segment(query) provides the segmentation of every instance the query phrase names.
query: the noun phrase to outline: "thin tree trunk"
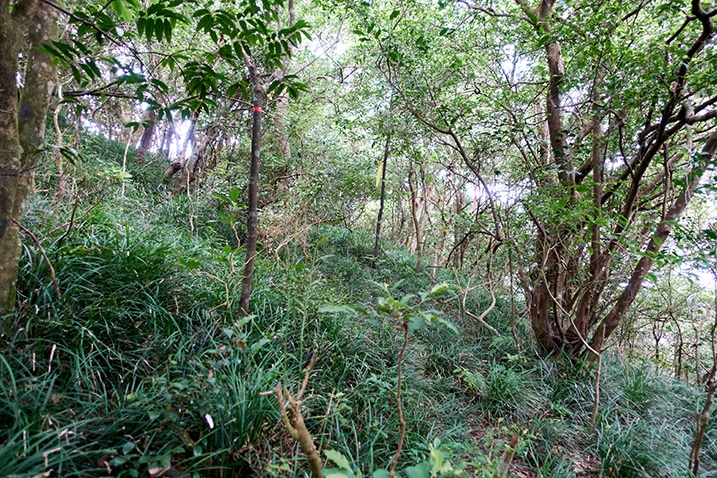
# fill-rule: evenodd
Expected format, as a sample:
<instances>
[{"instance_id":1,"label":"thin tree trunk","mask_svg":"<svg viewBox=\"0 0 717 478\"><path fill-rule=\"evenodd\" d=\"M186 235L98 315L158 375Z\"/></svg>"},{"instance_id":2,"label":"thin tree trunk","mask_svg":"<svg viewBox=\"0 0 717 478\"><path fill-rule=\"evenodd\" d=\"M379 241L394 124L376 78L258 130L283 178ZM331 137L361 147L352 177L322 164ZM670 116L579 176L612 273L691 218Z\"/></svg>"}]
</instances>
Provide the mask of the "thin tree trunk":
<instances>
[{"instance_id":1,"label":"thin tree trunk","mask_svg":"<svg viewBox=\"0 0 717 478\"><path fill-rule=\"evenodd\" d=\"M717 372L717 354L715 346L715 333L717 330L717 270L711 269L715 279L714 300L714 318L710 333L713 365L708 374L705 381L708 385L707 396L702 411L697 417L697 426L695 439L691 447L689 459L689 468L694 476L698 476L701 458L700 457L701 449L708 426L715 392L717 391L717 381L714 379Z\"/></svg>"},{"instance_id":2,"label":"thin tree trunk","mask_svg":"<svg viewBox=\"0 0 717 478\"><path fill-rule=\"evenodd\" d=\"M376 225L375 234L374 257L378 259L379 252L381 228L385 199L385 188L387 169L387 162L389 154L391 135L387 132L382 165L381 182L381 188L379 208Z\"/></svg>"},{"instance_id":3,"label":"thin tree trunk","mask_svg":"<svg viewBox=\"0 0 717 478\"><path fill-rule=\"evenodd\" d=\"M459 269L463 267L464 255L466 248L463 244L469 242L464 239L464 228L460 216L464 206L463 185L463 181L460 177L456 176L457 184L452 182L455 188L455 195L454 210L455 214L454 223L454 245L452 250L453 254L453 267Z\"/></svg>"},{"instance_id":4,"label":"thin tree trunk","mask_svg":"<svg viewBox=\"0 0 717 478\"><path fill-rule=\"evenodd\" d=\"M261 120L265 95L256 67L251 59L245 54L245 62L249 70L253 85L253 107L250 169L248 191L248 215L247 226L246 259L242 282L242 287L240 301L240 314L249 315L250 299L258 236L258 194L260 157Z\"/></svg>"},{"instance_id":5,"label":"thin tree trunk","mask_svg":"<svg viewBox=\"0 0 717 478\"><path fill-rule=\"evenodd\" d=\"M423 239L422 234L421 225L418 214L418 200L416 186L412 183L415 176L414 164L411 162L409 170L408 180L408 184L410 192L410 202L411 218L414 226L415 236L415 251L417 255L417 267L421 266L422 256L422 243Z\"/></svg>"},{"instance_id":6,"label":"thin tree trunk","mask_svg":"<svg viewBox=\"0 0 717 478\"><path fill-rule=\"evenodd\" d=\"M197 121L199 116L199 111L195 111L192 116L190 120L189 128L179 151L178 154L179 159L185 169L189 161L189 157L187 153L188 148L191 144L194 148L194 134L196 126ZM187 174L189 173L185 171Z\"/></svg>"},{"instance_id":7,"label":"thin tree trunk","mask_svg":"<svg viewBox=\"0 0 717 478\"><path fill-rule=\"evenodd\" d=\"M59 125L59 116L63 105L58 103L53 114L53 124L57 138L56 139L56 145L57 149L56 154L56 163L58 171L58 189L54 197L59 201L66 195L66 177L63 165L62 155L63 139L63 133Z\"/></svg>"}]
</instances>

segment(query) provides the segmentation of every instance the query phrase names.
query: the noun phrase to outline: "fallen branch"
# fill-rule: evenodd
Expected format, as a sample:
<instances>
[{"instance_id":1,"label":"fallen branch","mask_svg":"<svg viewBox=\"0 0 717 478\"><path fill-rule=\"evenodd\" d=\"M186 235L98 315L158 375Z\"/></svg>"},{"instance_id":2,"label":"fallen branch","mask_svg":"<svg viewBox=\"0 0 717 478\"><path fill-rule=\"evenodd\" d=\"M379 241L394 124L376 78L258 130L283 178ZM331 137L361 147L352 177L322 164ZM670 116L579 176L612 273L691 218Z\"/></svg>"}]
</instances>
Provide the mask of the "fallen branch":
<instances>
[{"instance_id":1,"label":"fallen branch","mask_svg":"<svg viewBox=\"0 0 717 478\"><path fill-rule=\"evenodd\" d=\"M323 478L322 470L323 466L319 453L314 443L313 438L307 428L301 413L301 399L306 389L310 373L315 363L318 351L314 350L310 361L305 370L305 375L299 392L296 397L293 397L285 386L280 383L269 393L276 395L279 407L282 423L292 438L298 442L307 457L313 478Z\"/></svg>"},{"instance_id":2,"label":"fallen branch","mask_svg":"<svg viewBox=\"0 0 717 478\"><path fill-rule=\"evenodd\" d=\"M516 452L520 437L518 433L513 433L507 448L505 449L500 461L498 474L497 476L502 478L507 475L508 470Z\"/></svg>"}]
</instances>

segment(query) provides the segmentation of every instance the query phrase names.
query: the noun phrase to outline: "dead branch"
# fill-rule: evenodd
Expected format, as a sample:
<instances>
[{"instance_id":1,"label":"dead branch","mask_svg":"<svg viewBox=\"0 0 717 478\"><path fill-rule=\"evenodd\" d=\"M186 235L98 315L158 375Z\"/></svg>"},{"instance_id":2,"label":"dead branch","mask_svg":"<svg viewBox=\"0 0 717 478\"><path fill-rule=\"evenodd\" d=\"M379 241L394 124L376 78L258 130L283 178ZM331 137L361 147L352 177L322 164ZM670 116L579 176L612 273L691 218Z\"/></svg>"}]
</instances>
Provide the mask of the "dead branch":
<instances>
[{"instance_id":1,"label":"dead branch","mask_svg":"<svg viewBox=\"0 0 717 478\"><path fill-rule=\"evenodd\" d=\"M37 247L43 258L46 263L50 269L51 279L54 285L57 298L61 301L61 294L58 282L56 276L55 270L40 242L38 238L29 230L20 223L13 219L13 223L26 234L30 237Z\"/></svg>"},{"instance_id":2,"label":"dead branch","mask_svg":"<svg viewBox=\"0 0 717 478\"><path fill-rule=\"evenodd\" d=\"M323 478L322 470L323 466L319 453L314 443L313 437L308 430L304 421L301 411L301 399L307 387L309 375L316 361L318 350L314 350L310 361L305 370L305 375L299 392L294 398L283 383L278 383L271 393L276 395L279 407L282 423L291 437L298 442L302 450L306 455L313 478Z\"/></svg>"},{"instance_id":3,"label":"dead branch","mask_svg":"<svg viewBox=\"0 0 717 478\"><path fill-rule=\"evenodd\" d=\"M405 322L401 324L404 334L402 347L399 353L397 369L397 406L400 425L400 437L396 452L389 468L389 478L393 478L395 475L395 471L398 460L401 454L405 438L407 425L403 415L403 410L401 401L402 375L402 364L405 351L407 346L409 333L408 324Z\"/></svg>"}]
</instances>

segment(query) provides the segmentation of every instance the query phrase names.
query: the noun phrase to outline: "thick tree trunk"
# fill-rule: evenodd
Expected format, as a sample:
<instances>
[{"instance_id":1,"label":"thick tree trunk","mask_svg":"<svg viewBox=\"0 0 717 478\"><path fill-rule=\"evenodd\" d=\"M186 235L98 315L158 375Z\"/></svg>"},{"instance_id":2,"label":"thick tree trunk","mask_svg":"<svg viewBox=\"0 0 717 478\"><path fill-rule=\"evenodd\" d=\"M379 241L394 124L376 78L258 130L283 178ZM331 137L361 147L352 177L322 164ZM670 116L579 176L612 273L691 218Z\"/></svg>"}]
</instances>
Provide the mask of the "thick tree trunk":
<instances>
[{"instance_id":1,"label":"thick tree trunk","mask_svg":"<svg viewBox=\"0 0 717 478\"><path fill-rule=\"evenodd\" d=\"M9 314L14 308L19 259L21 250L18 227L13 222L20 222L24 204L33 186L34 170L37 160L37 150L44 140L46 115L55 80L55 68L48 54L41 51L36 47L56 36L58 20L53 10L46 4L33 0L15 2L10 14L10 2L3 0L0 5L0 97L0 317L5 316L0 324L3 335L11 332L12 323ZM26 33L31 44L23 89L19 102L17 88L18 58Z\"/></svg>"}]
</instances>

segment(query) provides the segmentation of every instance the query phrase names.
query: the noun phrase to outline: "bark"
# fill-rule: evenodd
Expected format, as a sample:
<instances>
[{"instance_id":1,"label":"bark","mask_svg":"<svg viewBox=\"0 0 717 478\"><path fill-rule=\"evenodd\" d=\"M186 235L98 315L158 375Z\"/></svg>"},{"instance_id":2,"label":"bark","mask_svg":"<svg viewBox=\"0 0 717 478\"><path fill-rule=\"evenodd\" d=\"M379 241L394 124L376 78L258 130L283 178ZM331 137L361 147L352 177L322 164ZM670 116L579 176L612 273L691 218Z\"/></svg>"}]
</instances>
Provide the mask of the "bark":
<instances>
[{"instance_id":1,"label":"bark","mask_svg":"<svg viewBox=\"0 0 717 478\"><path fill-rule=\"evenodd\" d=\"M378 258L380 245L380 238L385 199L385 186L386 180L387 162L389 155L389 149L391 136L389 132L386 137L386 141L384 149L384 153L382 165L381 184L380 200L375 232L374 258Z\"/></svg>"},{"instance_id":2,"label":"bark","mask_svg":"<svg viewBox=\"0 0 717 478\"><path fill-rule=\"evenodd\" d=\"M250 299L258 237L258 197L260 157L261 120L265 96L256 67L251 59L245 56L245 62L249 70L253 85L253 107L250 169L248 191L248 211L246 253L246 259L242 282L242 287L240 299L240 312L245 315L249 314Z\"/></svg>"},{"instance_id":3,"label":"bark","mask_svg":"<svg viewBox=\"0 0 717 478\"><path fill-rule=\"evenodd\" d=\"M291 150L289 142L289 132L285 120L288 115L289 105L289 97L285 94L281 94L276 99L275 105L274 128L276 132L277 150L277 154L284 159L287 165L291 157Z\"/></svg>"},{"instance_id":4,"label":"bark","mask_svg":"<svg viewBox=\"0 0 717 478\"><path fill-rule=\"evenodd\" d=\"M420 220L419 221L418 203L417 184L414 185L413 179L415 178L415 171L413 163L410 164L408 179L408 185L410 193L410 202L411 218L414 226L415 236L415 248L410 248L417 253L417 267L420 267L422 259L422 251L423 237Z\"/></svg>"},{"instance_id":5,"label":"bark","mask_svg":"<svg viewBox=\"0 0 717 478\"><path fill-rule=\"evenodd\" d=\"M66 185L66 175L64 169L62 154L63 140L63 133L59 124L59 118L63 104L57 105L53 114L53 125L57 139L56 148L57 146L56 159L56 164L58 172L58 189L55 195L55 199L59 201L67 194Z\"/></svg>"},{"instance_id":6,"label":"bark","mask_svg":"<svg viewBox=\"0 0 717 478\"><path fill-rule=\"evenodd\" d=\"M175 134L175 130L173 122L167 121L163 136L161 151L163 155L168 158L170 157L171 147Z\"/></svg>"},{"instance_id":7,"label":"bark","mask_svg":"<svg viewBox=\"0 0 717 478\"><path fill-rule=\"evenodd\" d=\"M189 161L191 156L188 152L188 148L191 144L194 150L195 147L194 140L196 124L200 113L200 111L195 111L190 119L190 123L189 128L179 151L178 152L178 156L181 163L183 167L186 167Z\"/></svg>"},{"instance_id":8,"label":"bark","mask_svg":"<svg viewBox=\"0 0 717 478\"><path fill-rule=\"evenodd\" d=\"M3 334L11 333L12 319L8 314L14 310L18 265L21 249L18 226L23 212L23 206L33 186L34 170L37 160L37 151L44 139L46 117L51 93L54 89L55 69L49 55L41 51L36 47L57 35L57 16L46 4L33 0L21 0L15 3L10 14L10 1L4 0L0 4L0 93L0 252L0 316L5 316L1 324ZM17 88L18 56L23 44L26 34L30 44L24 87L19 102Z\"/></svg>"},{"instance_id":9,"label":"bark","mask_svg":"<svg viewBox=\"0 0 717 478\"><path fill-rule=\"evenodd\" d=\"M592 223L589 228L591 237L589 267L589 275L587 281L587 286L582 288L582 294L578 300L574 321L568 329L566 335L566 346L571 349L581 349L586 342L590 328L595 323L594 314L600 298L606 284L609 260L609 256L602 253L601 236L599 221L602 214L602 175L603 153L603 133L601 125L602 115L599 107L600 101L599 91L602 80L602 75L599 69L593 84L592 100L593 104L592 133L592 148L591 157L593 181L592 194Z\"/></svg>"},{"instance_id":10,"label":"bark","mask_svg":"<svg viewBox=\"0 0 717 478\"><path fill-rule=\"evenodd\" d=\"M150 149L153 143L157 128L156 122L157 116L156 112L153 110L148 110L146 118L146 125L142 134L136 156L134 160L135 164L140 164Z\"/></svg>"}]
</instances>

